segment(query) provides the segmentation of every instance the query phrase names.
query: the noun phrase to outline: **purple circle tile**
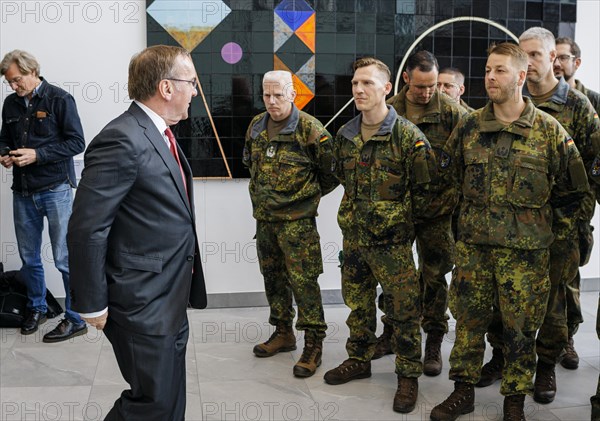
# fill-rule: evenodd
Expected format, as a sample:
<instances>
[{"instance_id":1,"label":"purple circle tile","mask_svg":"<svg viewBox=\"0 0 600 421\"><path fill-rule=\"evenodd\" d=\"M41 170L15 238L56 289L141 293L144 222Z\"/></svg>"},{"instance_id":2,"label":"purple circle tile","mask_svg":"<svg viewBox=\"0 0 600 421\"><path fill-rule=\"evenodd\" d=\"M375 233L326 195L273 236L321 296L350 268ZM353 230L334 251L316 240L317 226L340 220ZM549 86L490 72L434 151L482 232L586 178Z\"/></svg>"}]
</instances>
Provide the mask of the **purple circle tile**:
<instances>
[{"instance_id":1,"label":"purple circle tile","mask_svg":"<svg viewBox=\"0 0 600 421\"><path fill-rule=\"evenodd\" d=\"M241 60L243 54L242 49L240 45L234 42L229 42L224 45L221 50L221 55L224 61L230 64L235 64Z\"/></svg>"}]
</instances>

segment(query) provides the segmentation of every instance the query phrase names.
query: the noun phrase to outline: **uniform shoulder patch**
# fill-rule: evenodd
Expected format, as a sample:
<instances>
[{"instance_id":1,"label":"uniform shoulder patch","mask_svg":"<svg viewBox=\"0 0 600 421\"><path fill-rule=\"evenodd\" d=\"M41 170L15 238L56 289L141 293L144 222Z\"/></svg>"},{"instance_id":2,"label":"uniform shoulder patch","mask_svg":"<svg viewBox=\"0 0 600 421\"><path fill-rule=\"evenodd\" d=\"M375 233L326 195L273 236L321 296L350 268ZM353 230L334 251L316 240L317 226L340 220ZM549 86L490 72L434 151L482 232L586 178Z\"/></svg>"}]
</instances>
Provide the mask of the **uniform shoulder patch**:
<instances>
[{"instance_id":1,"label":"uniform shoulder patch","mask_svg":"<svg viewBox=\"0 0 600 421\"><path fill-rule=\"evenodd\" d=\"M451 161L451 158L449 154L442 150L440 154L440 166L442 169L446 169L450 165Z\"/></svg>"},{"instance_id":2,"label":"uniform shoulder patch","mask_svg":"<svg viewBox=\"0 0 600 421\"><path fill-rule=\"evenodd\" d=\"M427 145L426 144L423 140L419 140L414 144L414 148L417 149L421 148Z\"/></svg>"},{"instance_id":3,"label":"uniform shoulder patch","mask_svg":"<svg viewBox=\"0 0 600 421\"><path fill-rule=\"evenodd\" d=\"M600 156L597 156L594 160L592 164L591 171L591 175L594 177L599 177L600 175Z\"/></svg>"},{"instance_id":4,"label":"uniform shoulder patch","mask_svg":"<svg viewBox=\"0 0 600 421\"><path fill-rule=\"evenodd\" d=\"M572 138L570 137L564 139L564 143L565 143L567 147L570 147L574 145L574 142Z\"/></svg>"},{"instance_id":5,"label":"uniform shoulder patch","mask_svg":"<svg viewBox=\"0 0 600 421\"><path fill-rule=\"evenodd\" d=\"M325 135L322 135L319 139L319 143L322 143L329 139L329 136L324 134Z\"/></svg>"}]
</instances>

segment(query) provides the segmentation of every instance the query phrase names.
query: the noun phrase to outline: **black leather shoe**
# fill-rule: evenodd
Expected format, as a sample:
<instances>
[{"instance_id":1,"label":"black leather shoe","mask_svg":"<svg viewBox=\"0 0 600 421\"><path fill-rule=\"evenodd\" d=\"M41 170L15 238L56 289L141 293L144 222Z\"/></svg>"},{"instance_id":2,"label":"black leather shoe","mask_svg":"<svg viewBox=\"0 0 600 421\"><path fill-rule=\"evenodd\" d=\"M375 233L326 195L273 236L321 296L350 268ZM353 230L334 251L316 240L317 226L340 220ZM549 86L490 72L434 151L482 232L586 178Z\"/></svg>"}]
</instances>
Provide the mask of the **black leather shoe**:
<instances>
[{"instance_id":1,"label":"black leather shoe","mask_svg":"<svg viewBox=\"0 0 600 421\"><path fill-rule=\"evenodd\" d=\"M43 336L43 343L54 343L64 341L77 336L83 335L87 333L87 326L85 322L83 322L80 324L75 324L67 319L63 319L52 331Z\"/></svg>"},{"instance_id":2,"label":"black leather shoe","mask_svg":"<svg viewBox=\"0 0 600 421\"><path fill-rule=\"evenodd\" d=\"M32 334L38 330L39 325L45 323L47 319L46 314L39 311L31 311L28 316L23 323L21 327L21 335L28 335Z\"/></svg>"}]
</instances>

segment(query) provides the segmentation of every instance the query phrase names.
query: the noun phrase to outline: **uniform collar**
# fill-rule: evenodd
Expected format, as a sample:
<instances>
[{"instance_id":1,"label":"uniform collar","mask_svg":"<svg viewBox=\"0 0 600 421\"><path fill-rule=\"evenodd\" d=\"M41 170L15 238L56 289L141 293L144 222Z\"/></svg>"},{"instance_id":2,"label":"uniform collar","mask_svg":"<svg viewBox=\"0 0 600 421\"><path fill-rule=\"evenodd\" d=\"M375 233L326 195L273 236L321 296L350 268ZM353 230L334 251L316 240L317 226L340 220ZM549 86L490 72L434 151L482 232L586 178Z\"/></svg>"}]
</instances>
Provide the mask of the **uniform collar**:
<instances>
[{"instance_id":1,"label":"uniform collar","mask_svg":"<svg viewBox=\"0 0 600 421\"><path fill-rule=\"evenodd\" d=\"M292 104L292 111L289 120L287 124L279 133L281 135L288 135L293 134L296 130L299 120L299 111L293 102ZM267 130L267 126L268 120L271 116L266 111L263 116L253 127L251 133L251 137L254 139L258 137L263 131Z\"/></svg>"},{"instance_id":2,"label":"uniform collar","mask_svg":"<svg viewBox=\"0 0 600 421\"><path fill-rule=\"evenodd\" d=\"M529 97L523 97L526 105L522 113L519 118L507 126L503 123L498 121L495 117L493 111L493 104L490 100L483 109L480 118L480 132L487 132L491 133L504 131L522 136L527 138L535 118L535 112L536 108Z\"/></svg>"},{"instance_id":3,"label":"uniform collar","mask_svg":"<svg viewBox=\"0 0 600 421\"><path fill-rule=\"evenodd\" d=\"M558 84L551 98L547 101L541 104L538 104L538 107L543 108L548 108L560 112L567 101L568 93L570 88L568 84L562 76L558 82ZM525 83L523 87L523 95L530 98L532 96L528 90L527 83Z\"/></svg>"},{"instance_id":4,"label":"uniform collar","mask_svg":"<svg viewBox=\"0 0 600 421\"><path fill-rule=\"evenodd\" d=\"M377 133L373 135L372 140L387 140L387 136L391 133L398 116L397 112L391 105L387 105L388 113L384 119ZM362 113L355 117L340 129L339 134L345 138L352 140L353 138L361 133Z\"/></svg>"}]
</instances>

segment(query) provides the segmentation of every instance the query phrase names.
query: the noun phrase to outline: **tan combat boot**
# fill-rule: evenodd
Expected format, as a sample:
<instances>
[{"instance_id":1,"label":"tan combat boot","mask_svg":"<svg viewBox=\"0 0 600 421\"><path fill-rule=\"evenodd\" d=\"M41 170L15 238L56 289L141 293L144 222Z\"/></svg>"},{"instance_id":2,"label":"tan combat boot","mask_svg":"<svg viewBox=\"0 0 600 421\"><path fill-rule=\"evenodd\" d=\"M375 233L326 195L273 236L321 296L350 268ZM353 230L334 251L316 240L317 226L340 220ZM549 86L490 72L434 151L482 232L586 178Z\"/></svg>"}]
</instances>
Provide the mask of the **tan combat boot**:
<instances>
[{"instance_id":1,"label":"tan combat boot","mask_svg":"<svg viewBox=\"0 0 600 421\"><path fill-rule=\"evenodd\" d=\"M392 327L389 325L384 323L384 328L383 332L377 339L375 350L372 360L379 359L386 355L393 354L391 347Z\"/></svg>"},{"instance_id":2,"label":"tan combat boot","mask_svg":"<svg viewBox=\"0 0 600 421\"><path fill-rule=\"evenodd\" d=\"M428 376L436 376L440 374L442 369L442 365L441 346L444 335L444 331L433 331L428 333L426 342L423 369L423 373Z\"/></svg>"},{"instance_id":3,"label":"tan combat boot","mask_svg":"<svg viewBox=\"0 0 600 421\"><path fill-rule=\"evenodd\" d=\"M254 347L253 352L257 357L269 357L274 355L279 352L288 352L296 349L296 339L292 327L282 324L278 324L275 330L271 336L266 342L259 344Z\"/></svg>"},{"instance_id":4,"label":"tan combat boot","mask_svg":"<svg viewBox=\"0 0 600 421\"><path fill-rule=\"evenodd\" d=\"M519 395L513 395L504 397L503 412L503 421L526 421L524 413L524 406L525 394Z\"/></svg>"},{"instance_id":5,"label":"tan combat boot","mask_svg":"<svg viewBox=\"0 0 600 421\"><path fill-rule=\"evenodd\" d=\"M498 348L493 348L493 355L491 360L483 366L481 372L481 376L479 382L474 385L477 387L485 387L489 386L498 380L502 378L502 373L504 365L504 361L502 349Z\"/></svg>"},{"instance_id":6,"label":"tan combat boot","mask_svg":"<svg viewBox=\"0 0 600 421\"><path fill-rule=\"evenodd\" d=\"M474 411L474 385L463 382L455 382L455 389L449 397L443 402L432 409L430 416L431 421L454 421L463 414L467 414Z\"/></svg>"},{"instance_id":7,"label":"tan combat boot","mask_svg":"<svg viewBox=\"0 0 600 421\"><path fill-rule=\"evenodd\" d=\"M294 376L299 377L309 377L313 375L321 364L322 350L322 340L305 339L305 345L301 356L298 362L294 365L293 372Z\"/></svg>"}]
</instances>

